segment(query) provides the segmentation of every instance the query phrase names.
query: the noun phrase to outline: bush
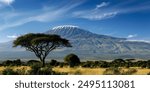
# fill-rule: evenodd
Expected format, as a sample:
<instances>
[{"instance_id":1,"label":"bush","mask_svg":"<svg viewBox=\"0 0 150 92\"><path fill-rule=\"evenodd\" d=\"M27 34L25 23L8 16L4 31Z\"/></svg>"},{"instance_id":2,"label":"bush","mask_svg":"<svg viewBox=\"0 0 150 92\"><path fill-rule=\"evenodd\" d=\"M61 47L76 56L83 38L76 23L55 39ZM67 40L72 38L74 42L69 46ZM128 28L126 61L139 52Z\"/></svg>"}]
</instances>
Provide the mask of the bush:
<instances>
[{"instance_id":1,"label":"bush","mask_svg":"<svg viewBox=\"0 0 150 92\"><path fill-rule=\"evenodd\" d=\"M18 60L14 60L13 63L14 66L18 66L22 65L22 63L20 59L16 59Z\"/></svg>"},{"instance_id":2,"label":"bush","mask_svg":"<svg viewBox=\"0 0 150 92\"><path fill-rule=\"evenodd\" d=\"M137 72L137 70L132 68L127 71L125 71L120 68L110 68L106 69L103 73L105 75L131 75Z\"/></svg>"},{"instance_id":3,"label":"bush","mask_svg":"<svg viewBox=\"0 0 150 92\"><path fill-rule=\"evenodd\" d=\"M3 70L2 73L4 75L20 75L16 72L12 70L14 69L7 68Z\"/></svg>"},{"instance_id":4,"label":"bush","mask_svg":"<svg viewBox=\"0 0 150 92\"><path fill-rule=\"evenodd\" d=\"M6 66L10 66L14 63L12 61L8 60L1 63L3 64L1 65Z\"/></svg>"},{"instance_id":5,"label":"bush","mask_svg":"<svg viewBox=\"0 0 150 92\"><path fill-rule=\"evenodd\" d=\"M127 61L125 65L126 68L129 68L133 66L133 62L129 61Z\"/></svg>"},{"instance_id":6,"label":"bush","mask_svg":"<svg viewBox=\"0 0 150 92\"><path fill-rule=\"evenodd\" d=\"M30 75L39 75L39 73L38 73L40 69L42 66L39 64L34 64L31 66L31 70L29 72Z\"/></svg>"},{"instance_id":7,"label":"bush","mask_svg":"<svg viewBox=\"0 0 150 92\"><path fill-rule=\"evenodd\" d=\"M113 64L110 66L115 67L121 67L125 66L126 62L122 59L116 59L110 63Z\"/></svg>"},{"instance_id":8,"label":"bush","mask_svg":"<svg viewBox=\"0 0 150 92\"><path fill-rule=\"evenodd\" d=\"M131 75L137 72L137 70L132 68L127 71L122 73L124 75Z\"/></svg>"},{"instance_id":9,"label":"bush","mask_svg":"<svg viewBox=\"0 0 150 92\"><path fill-rule=\"evenodd\" d=\"M121 69L119 68L110 68L106 69L103 73L105 75L121 75Z\"/></svg>"},{"instance_id":10,"label":"bush","mask_svg":"<svg viewBox=\"0 0 150 92\"><path fill-rule=\"evenodd\" d=\"M110 67L110 63L105 61L100 61L99 66L99 67L103 68L107 68Z\"/></svg>"},{"instance_id":11,"label":"bush","mask_svg":"<svg viewBox=\"0 0 150 92\"><path fill-rule=\"evenodd\" d=\"M147 61L147 66L146 66L149 70L150 68L150 60Z\"/></svg>"},{"instance_id":12,"label":"bush","mask_svg":"<svg viewBox=\"0 0 150 92\"><path fill-rule=\"evenodd\" d=\"M29 70L25 67L21 69L17 69L16 72L20 75L28 75L29 74Z\"/></svg>"},{"instance_id":13,"label":"bush","mask_svg":"<svg viewBox=\"0 0 150 92\"><path fill-rule=\"evenodd\" d=\"M110 63L105 61L89 61L85 62L81 62L80 66L81 64L81 67L92 68L106 68L110 67Z\"/></svg>"},{"instance_id":14,"label":"bush","mask_svg":"<svg viewBox=\"0 0 150 92\"><path fill-rule=\"evenodd\" d=\"M0 67L4 65L2 64L0 64Z\"/></svg>"},{"instance_id":15,"label":"bush","mask_svg":"<svg viewBox=\"0 0 150 92\"><path fill-rule=\"evenodd\" d=\"M42 67L40 63L40 65L38 64L33 64L35 65L31 66L31 70L29 72L30 75L52 75L56 73L54 72L53 72L51 67Z\"/></svg>"},{"instance_id":16,"label":"bush","mask_svg":"<svg viewBox=\"0 0 150 92\"><path fill-rule=\"evenodd\" d=\"M18 66L23 65L23 62L19 59L15 60L12 60L14 61L9 60L2 62L2 65L5 66Z\"/></svg>"},{"instance_id":17,"label":"bush","mask_svg":"<svg viewBox=\"0 0 150 92\"><path fill-rule=\"evenodd\" d=\"M41 62L37 60L30 60L26 63L28 64L26 65L33 66L36 64L41 64Z\"/></svg>"},{"instance_id":18,"label":"bush","mask_svg":"<svg viewBox=\"0 0 150 92\"><path fill-rule=\"evenodd\" d=\"M81 65L82 67L89 68L93 68L94 64L93 61L89 61L85 62L82 62Z\"/></svg>"},{"instance_id":19,"label":"bush","mask_svg":"<svg viewBox=\"0 0 150 92\"><path fill-rule=\"evenodd\" d=\"M59 62L59 65L58 66L62 68L62 67L67 66L68 66L68 64L63 62Z\"/></svg>"},{"instance_id":20,"label":"bush","mask_svg":"<svg viewBox=\"0 0 150 92\"><path fill-rule=\"evenodd\" d=\"M69 64L70 67L78 66L80 64L80 60L77 55L73 54L71 54L67 55L64 59L65 63Z\"/></svg>"},{"instance_id":21,"label":"bush","mask_svg":"<svg viewBox=\"0 0 150 92\"><path fill-rule=\"evenodd\" d=\"M58 66L59 64L60 63L56 61L58 60L51 60L50 64L49 62L50 66Z\"/></svg>"},{"instance_id":22,"label":"bush","mask_svg":"<svg viewBox=\"0 0 150 92\"><path fill-rule=\"evenodd\" d=\"M51 75L55 74L52 70L52 68L48 67L43 67L39 69L38 74L39 75Z\"/></svg>"}]
</instances>

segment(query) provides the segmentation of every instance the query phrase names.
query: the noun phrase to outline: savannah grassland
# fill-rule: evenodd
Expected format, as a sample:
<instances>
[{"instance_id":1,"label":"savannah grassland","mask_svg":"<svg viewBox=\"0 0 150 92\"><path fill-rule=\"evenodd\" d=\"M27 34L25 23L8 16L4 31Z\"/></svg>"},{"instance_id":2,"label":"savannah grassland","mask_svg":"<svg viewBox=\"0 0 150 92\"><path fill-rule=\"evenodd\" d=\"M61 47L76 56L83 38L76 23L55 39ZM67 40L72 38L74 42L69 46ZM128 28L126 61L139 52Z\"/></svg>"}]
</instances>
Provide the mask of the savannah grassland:
<instances>
[{"instance_id":1,"label":"savannah grassland","mask_svg":"<svg viewBox=\"0 0 150 92\"><path fill-rule=\"evenodd\" d=\"M144 60L126 59L127 60L121 59L117 59L107 62L109 61L103 61L101 60L97 61L89 61L81 62L77 64L74 62L69 63L63 62L59 62L56 60L52 60L48 62L47 61L44 67L43 67L40 61L35 60L31 60L24 62L19 59L17 60L10 61L12 60L3 61L0 65L0 75L150 75L150 60Z\"/></svg>"},{"instance_id":2,"label":"savannah grassland","mask_svg":"<svg viewBox=\"0 0 150 92\"><path fill-rule=\"evenodd\" d=\"M103 74L106 69L107 68L62 68L56 67L55 66L54 71L63 72L69 73L71 75L77 74L78 76L78 74L81 75L79 74L84 75L103 75ZM150 71L150 69L142 69L137 67L136 70L137 68L137 72L132 75L147 75ZM130 69L124 68L123 69L124 71L128 71Z\"/></svg>"},{"instance_id":3,"label":"savannah grassland","mask_svg":"<svg viewBox=\"0 0 150 92\"><path fill-rule=\"evenodd\" d=\"M104 71L106 71L107 68L88 68L76 67L72 68L68 67L54 67L52 70L58 73L63 73L69 75L103 75ZM27 75L29 74L27 72L31 70L31 67L29 66L6 66L8 67L1 66L0 69L0 74L2 74L2 70L3 71L8 68L15 70L13 71L17 71L20 70L24 72L20 75L28 74ZM134 73L131 75L147 75L150 71L150 69L137 67L126 68L122 67L122 71L127 71L131 69L135 69L138 71Z\"/></svg>"}]
</instances>

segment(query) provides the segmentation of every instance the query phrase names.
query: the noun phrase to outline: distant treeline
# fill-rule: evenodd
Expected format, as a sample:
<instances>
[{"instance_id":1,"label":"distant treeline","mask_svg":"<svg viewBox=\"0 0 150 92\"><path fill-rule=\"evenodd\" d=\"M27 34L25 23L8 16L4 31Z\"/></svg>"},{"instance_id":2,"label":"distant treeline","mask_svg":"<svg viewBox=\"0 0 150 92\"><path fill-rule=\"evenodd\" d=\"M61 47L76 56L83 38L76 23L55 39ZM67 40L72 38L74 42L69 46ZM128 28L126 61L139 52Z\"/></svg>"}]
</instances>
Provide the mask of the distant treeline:
<instances>
[{"instance_id":1,"label":"distant treeline","mask_svg":"<svg viewBox=\"0 0 150 92\"><path fill-rule=\"evenodd\" d=\"M77 67L92 68L103 68L118 67L123 67L127 68L134 67L149 68L150 70L150 60L145 60L147 61L142 60L136 61L136 63L134 59L125 59L127 60L120 59L116 59L111 62L103 61L102 60L98 61L89 61L83 62L79 62L77 63L79 64L73 63L77 61L66 63L68 62L60 62L56 60L52 60L48 62L46 62L46 66L57 67L66 67L64 66ZM15 60L10 60L2 61L4 62L0 63L0 66L27 66L40 65L41 63L40 61L36 60L30 60L26 62L24 62L19 59Z\"/></svg>"}]
</instances>

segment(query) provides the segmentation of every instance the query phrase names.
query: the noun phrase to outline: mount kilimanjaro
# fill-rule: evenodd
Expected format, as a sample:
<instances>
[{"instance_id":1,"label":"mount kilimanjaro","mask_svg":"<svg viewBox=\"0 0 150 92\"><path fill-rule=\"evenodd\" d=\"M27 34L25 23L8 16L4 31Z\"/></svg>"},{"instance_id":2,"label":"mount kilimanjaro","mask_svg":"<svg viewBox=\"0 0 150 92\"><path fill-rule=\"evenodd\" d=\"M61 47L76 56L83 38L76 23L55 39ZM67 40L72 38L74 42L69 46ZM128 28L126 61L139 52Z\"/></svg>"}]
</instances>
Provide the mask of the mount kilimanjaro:
<instances>
[{"instance_id":1,"label":"mount kilimanjaro","mask_svg":"<svg viewBox=\"0 0 150 92\"><path fill-rule=\"evenodd\" d=\"M56 50L51 53L50 54L49 58L58 59L58 58L62 58L62 60L64 56L70 53L74 53L78 55L80 58L85 59L105 59L124 58L138 58L149 59L150 57L150 43L134 41L129 41L125 38L120 38L103 35L97 34L91 32L80 28L76 26L66 25L62 26L58 26L51 29L44 33L47 34L55 34L60 35L60 36L69 40L73 47L71 48L65 48ZM12 48L12 42L8 42L6 43L0 43L0 58L23 58L33 58L34 55L31 53L27 52L23 49L18 48L16 49Z\"/></svg>"}]
</instances>

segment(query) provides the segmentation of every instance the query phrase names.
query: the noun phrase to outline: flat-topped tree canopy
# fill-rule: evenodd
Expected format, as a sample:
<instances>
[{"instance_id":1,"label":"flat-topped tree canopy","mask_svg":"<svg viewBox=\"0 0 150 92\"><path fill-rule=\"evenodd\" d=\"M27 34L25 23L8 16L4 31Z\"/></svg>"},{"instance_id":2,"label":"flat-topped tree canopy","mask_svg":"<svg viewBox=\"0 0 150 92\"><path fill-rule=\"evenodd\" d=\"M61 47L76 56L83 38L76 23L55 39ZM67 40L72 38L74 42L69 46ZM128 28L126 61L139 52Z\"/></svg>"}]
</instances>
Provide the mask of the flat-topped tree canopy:
<instances>
[{"instance_id":1,"label":"flat-topped tree canopy","mask_svg":"<svg viewBox=\"0 0 150 92\"><path fill-rule=\"evenodd\" d=\"M50 52L55 49L59 47L71 47L71 43L70 45L69 40L62 38L58 35L51 35L39 33L30 33L19 37L13 42L14 46L13 47L21 46L22 47L26 48L26 50L36 53L34 54L40 59L43 64L44 67L45 65L45 60L47 56L49 53Z\"/></svg>"}]
</instances>

